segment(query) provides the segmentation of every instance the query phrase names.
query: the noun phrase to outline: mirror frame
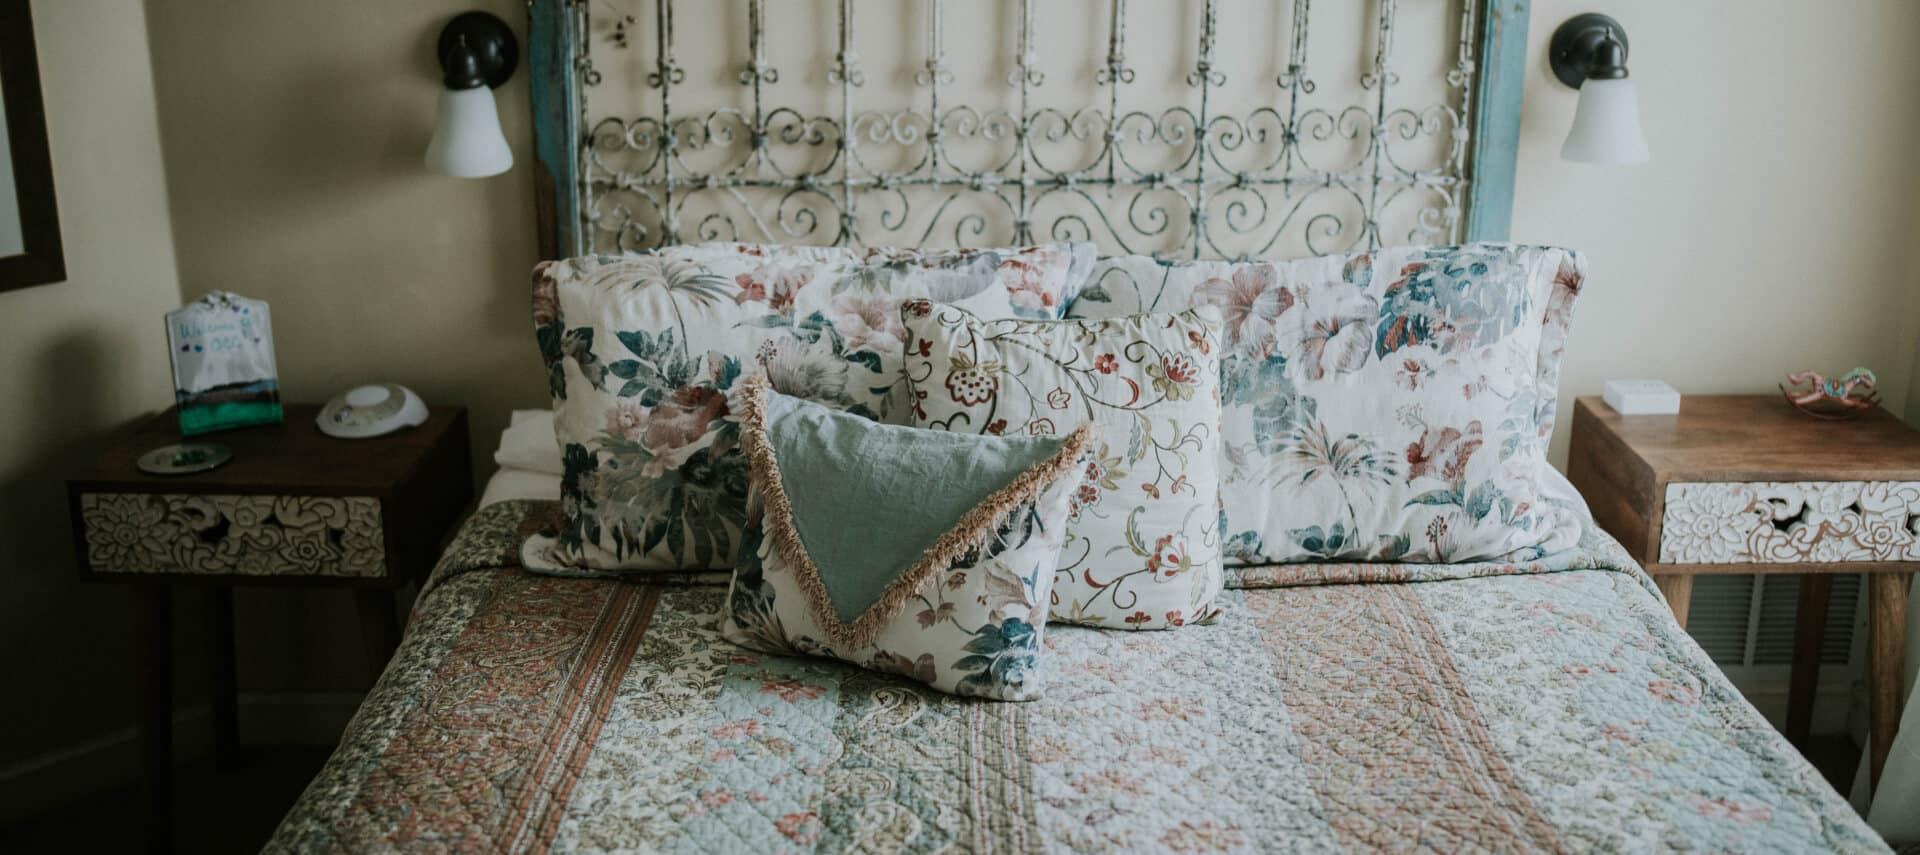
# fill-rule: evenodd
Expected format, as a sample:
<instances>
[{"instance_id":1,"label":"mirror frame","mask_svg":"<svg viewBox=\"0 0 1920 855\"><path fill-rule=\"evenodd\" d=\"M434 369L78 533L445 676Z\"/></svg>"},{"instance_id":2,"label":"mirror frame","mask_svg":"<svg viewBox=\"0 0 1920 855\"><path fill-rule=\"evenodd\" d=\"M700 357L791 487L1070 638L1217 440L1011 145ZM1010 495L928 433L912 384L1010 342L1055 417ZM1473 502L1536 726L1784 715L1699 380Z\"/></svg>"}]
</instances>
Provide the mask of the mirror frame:
<instances>
[{"instance_id":1,"label":"mirror frame","mask_svg":"<svg viewBox=\"0 0 1920 855\"><path fill-rule=\"evenodd\" d=\"M22 254L0 257L0 292L62 281L66 278L50 152L31 17L30 0L0 0L0 98L4 98L4 115L24 247Z\"/></svg>"}]
</instances>

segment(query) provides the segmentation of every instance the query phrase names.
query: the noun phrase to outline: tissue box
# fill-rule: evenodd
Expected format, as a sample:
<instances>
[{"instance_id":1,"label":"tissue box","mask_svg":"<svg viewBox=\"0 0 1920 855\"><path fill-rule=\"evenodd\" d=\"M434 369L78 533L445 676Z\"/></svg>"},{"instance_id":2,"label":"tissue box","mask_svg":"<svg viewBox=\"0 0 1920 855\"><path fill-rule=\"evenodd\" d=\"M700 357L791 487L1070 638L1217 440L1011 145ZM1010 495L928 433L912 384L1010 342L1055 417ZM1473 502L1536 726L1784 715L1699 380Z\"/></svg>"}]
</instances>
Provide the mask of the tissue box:
<instances>
[{"instance_id":1,"label":"tissue box","mask_svg":"<svg viewBox=\"0 0 1920 855\"><path fill-rule=\"evenodd\" d=\"M1624 415L1676 414L1680 406L1680 394L1663 380L1636 380L1611 380L1604 383L1603 400L1616 411Z\"/></svg>"},{"instance_id":2,"label":"tissue box","mask_svg":"<svg viewBox=\"0 0 1920 855\"><path fill-rule=\"evenodd\" d=\"M213 292L166 315L166 322L181 430L187 436L253 425L281 423L283 417L267 303L224 292Z\"/></svg>"}]
</instances>

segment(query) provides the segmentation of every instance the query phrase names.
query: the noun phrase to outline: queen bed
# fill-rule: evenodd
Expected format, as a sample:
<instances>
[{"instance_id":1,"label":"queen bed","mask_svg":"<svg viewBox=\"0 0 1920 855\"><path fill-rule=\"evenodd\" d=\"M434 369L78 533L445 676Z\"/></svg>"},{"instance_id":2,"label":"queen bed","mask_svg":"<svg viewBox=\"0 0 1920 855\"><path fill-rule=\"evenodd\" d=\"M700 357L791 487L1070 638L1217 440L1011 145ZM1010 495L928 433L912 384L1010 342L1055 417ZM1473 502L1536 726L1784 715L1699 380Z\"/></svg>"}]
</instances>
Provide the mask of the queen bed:
<instances>
[{"instance_id":1,"label":"queen bed","mask_svg":"<svg viewBox=\"0 0 1920 855\"><path fill-rule=\"evenodd\" d=\"M1014 705L959 699L839 663L754 654L718 637L723 580L693 574L631 582L532 575L518 564L524 538L554 523L557 504L533 496L557 489L558 475L536 469L503 469L425 586L403 646L351 724L341 746L282 824L268 851L380 850L746 852L807 851L1235 851L1393 849L1544 851L1884 851L1884 844L1684 635L1646 577L1611 538L1589 527L1576 549L1530 564L1323 566L1312 580L1276 567L1238 570L1216 625L1137 635L1062 625L1047 637L1055 683L1042 700Z\"/></svg>"},{"instance_id":2,"label":"queen bed","mask_svg":"<svg viewBox=\"0 0 1920 855\"><path fill-rule=\"evenodd\" d=\"M1316 511L1246 485L1198 514L1225 582L1203 626L1166 610L1164 632L1053 624L1044 637L1048 690L1021 704L963 698L828 659L773 655L722 638L730 601L723 539L699 528L582 528L597 458L548 413L516 414L496 458L503 467L419 594L405 640L324 767L269 841L268 851L1002 852L1007 851L1885 851L1886 846L1681 631L1654 585L1544 462L1570 305L1584 275L1576 254L1499 244L1454 270L1460 250L1352 258L1278 291L1275 269L1194 274L1172 300L1169 258L1267 258L1506 238L1526 37L1524 3L1381 4L1361 22L1294 2L1283 40L1249 33L1278 12L1263 3L1222 29L1223 0L1176 4L1199 37L1178 103L1139 101L1157 90L1128 61L1125 0L1016 6L1004 91L974 92L947 67L945 3L931 0L897 31L928 34L908 107L871 107L852 27L888 15L838 3L838 43L825 85L789 74L785 84L836 98L837 115L777 107L768 10L755 0L737 21L705 3L533 0L530 34L545 258L660 250L696 240L920 246L948 228L959 245L1091 239L1109 253L1161 253L1112 263L1064 290L1016 293L1012 311L1114 319L1199 304L1216 282L1226 321L1193 334L1194 359L1245 375L1208 390L1222 434L1315 428L1315 419L1409 423L1403 462L1345 457L1390 492L1443 476L1449 487L1400 497L1359 546L1363 507L1343 491L1343 526L1276 524L1227 537L1228 515L1276 520ZM1320 397L1320 416L1273 391L1378 364L1380 390L1456 383L1408 354L1453 335L1481 335L1525 393L1484 424L1486 453L1524 471L1525 496L1465 481L1484 423L1422 423L1418 408L1343 414L1338 389ZM536 272L535 315L558 409L569 393L662 401L641 382L676 341L708 347L746 327L794 327L792 314L642 334L559 322L588 304L560 299L611 257ZM1049 31L1074 44L1099 20L1105 56L1064 83L1099 86L1085 110L1043 104ZM747 31L704 57L741 49L737 91L702 96L676 58L675 32L717 34L739 24ZM1286 381L1232 355L1274 356L1274 319L1299 296L1325 310ZM779 302L781 285L741 266L684 291L717 315ZM691 557L618 574L529 570L530 542L558 543L589 559ZM1354 80L1306 60L1310 28L1363 47ZM1487 261L1537 285L1510 313L1479 300ZM1230 48L1286 44L1282 74L1225 76ZM1523 557L1419 563L1479 539L1496 545L1525 529ZM682 375L723 387L771 345L741 348ZM1270 464L1259 440L1223 454L1222 484ZM1314 287L1372 287L1359 325ZM1433 296L1425 269L1444 270L1462 303L1407 308ZM701 389L676 414L723 411L716 389ZM1186 381L1194 363L1166 361L1153 382ZM1486 407L1485 376L1467 382L1461 407ZM1317 435L1333 457L1357 447L1320 424Z\"/></svg>"}]
</instances>

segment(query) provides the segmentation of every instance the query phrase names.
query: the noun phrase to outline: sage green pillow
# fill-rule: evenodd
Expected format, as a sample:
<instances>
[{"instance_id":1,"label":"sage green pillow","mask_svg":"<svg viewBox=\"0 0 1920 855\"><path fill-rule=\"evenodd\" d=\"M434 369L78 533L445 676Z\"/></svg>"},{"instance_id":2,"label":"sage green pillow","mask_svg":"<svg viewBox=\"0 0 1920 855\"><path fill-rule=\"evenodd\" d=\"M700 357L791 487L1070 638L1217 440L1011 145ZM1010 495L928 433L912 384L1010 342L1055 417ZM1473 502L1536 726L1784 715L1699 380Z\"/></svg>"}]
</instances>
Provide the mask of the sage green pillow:
<instances>
[{"instance_id":1,"label":"sage green pillow","mask_svg":"<svg viewBox=\"0 0 1920 855\"><path fill-rule=\"evenodd\" d=\"M1088 430L1059 437L985 437L886 425L778 393L755 377L744 392L742 441L750 472L746 525L722 629L729 640L765 652L822 655L913 678L943 691L1006 700L1025 700L1039 695L1041 642L1071 494L1081 482Z\"/></svg>"}]
</instances>

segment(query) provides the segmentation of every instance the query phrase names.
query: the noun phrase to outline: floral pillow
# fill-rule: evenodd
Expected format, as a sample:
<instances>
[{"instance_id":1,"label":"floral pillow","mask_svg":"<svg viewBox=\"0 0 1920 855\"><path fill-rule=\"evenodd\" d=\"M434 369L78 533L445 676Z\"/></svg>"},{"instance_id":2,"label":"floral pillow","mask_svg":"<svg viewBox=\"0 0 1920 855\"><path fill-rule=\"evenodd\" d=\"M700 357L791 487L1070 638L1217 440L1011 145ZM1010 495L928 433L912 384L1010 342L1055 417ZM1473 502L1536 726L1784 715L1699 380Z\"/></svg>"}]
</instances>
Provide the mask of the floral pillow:
<instances>
[{"instance_id":1,"label":"floral pillow","mask_svg":"<svg viewBox=\"0 0 1920 855\"><path fill-rule=\"evenodd\" d=\"M1055 620L1113 628L1159 629L1212 620L1223 581L1219 500L1219 314L1211 307L1098 321L983 320L958 307L915 300L903 308L915 424L942 430L992 435L1053 435L1091 424L1095 430L1085 481L1075 493L1062 558L1055 574L1052 615Z\"/></svg>"},{"instance_id":2,"label":"floral pillow","mask_svg":"<svg viewBox=\"0 0 1920 855\"><path fill-rule=\"evenodd\" d=\"M1034 275L1025 280L1030 286L1018 289L1014 300L1028 310L1043 313L1048 317L1059 317L1086 279L1096 260L1096 247L1093 243L1077 242L1001 249L938 249L760 244L725 242L669 246L659 251L664 255L693 258L707 258L730 255L760 256L774 260L907 266L931 269L963 268L984 258L1006 259L1011 267L1027 266ZM1036 285L1048 281L1041 264L1054 259L1060 253L1066 253L1065 292Z\"/></svg>"},{"instance_id":3,"label":"floral pillow","mask_svg":"<svg viewBox=\"0 0 1920 855\"><path fill-rule=\"evenodd\" d=\"M797 255L714 252L586 257L542 264L534 270L533 309L537 340L547 365L563 461L562 500L567 522L556 537L531 539L522 558L535 570L730 569L734 563L748 480L727 395L748 371L764 371L779 390L872 419L902 424L908 420L898 305L909 298L946 299L993 317L1055 317L1069 295L1074 258L1088 255L1081 247L1054 245L1014 251L945 254L916 263L844 264Z\"/></svg>"},{"instance_id":4,"label":"floral pillow","mask_svg":"<svg viewBox=\"0 0 1920 855\"><path fill-rule=\"evenodd\" d=\"M1138 256L1101 259L1069 312L1070 317L1109 318L1206 305L1224 312L1222 378L1226 554L1237 565L1323 561L1455 562L1528 559L1575 545L1580 523L1568 508L1545 500L1543 473L1555 418L1559 367L1574 301L1584 281L1584 257L1564 249L1486 243L1452 247L1411 247L1288 262L1162 262Z\"/></svg>"},{"instance_id":5,"label":"floral pillow","mask_svg":"<svg viewBox=\"0 0 1920 855\"><path fill-rule=\"evenodd\" d=\"M825 656L913 679L945 692L1003 700L1038 698L1044 678L1039 666L1053 569L1059 557L1069 503L1081 476L1089 429L1057 437L981 437L884 425L774 392L756 376L742 394L742 442L752 472L743 545L721 622L724 638L769 653Z\"/></svg>"}]
</instances>

